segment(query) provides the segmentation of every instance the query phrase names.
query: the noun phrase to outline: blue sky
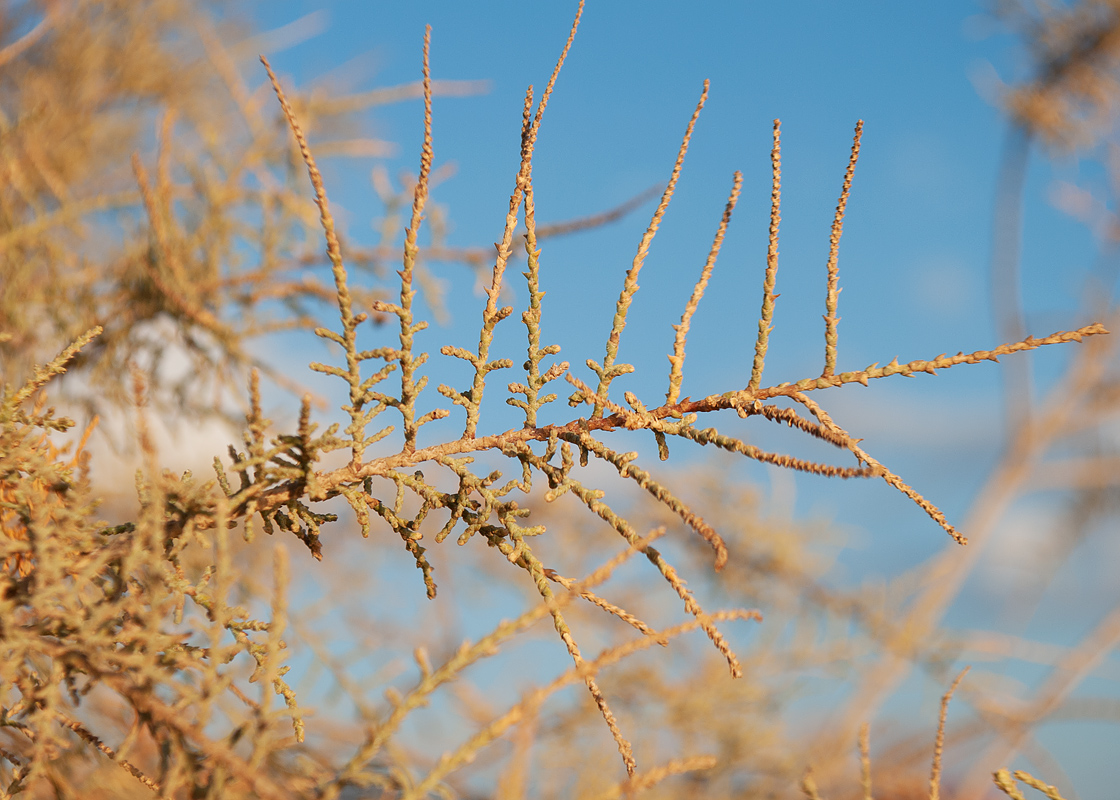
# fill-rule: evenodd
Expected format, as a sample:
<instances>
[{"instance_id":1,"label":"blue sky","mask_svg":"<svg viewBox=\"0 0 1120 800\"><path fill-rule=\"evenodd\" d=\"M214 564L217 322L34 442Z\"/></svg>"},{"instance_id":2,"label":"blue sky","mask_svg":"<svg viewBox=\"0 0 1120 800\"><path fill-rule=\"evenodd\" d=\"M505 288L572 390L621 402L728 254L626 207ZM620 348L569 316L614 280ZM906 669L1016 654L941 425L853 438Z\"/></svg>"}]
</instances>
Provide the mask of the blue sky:
<instances>
[{"instance_id":1,"label":"blue sky","mask_svg":"<svg viewBox=\"0 0 1120 800\"><path fill-rule=\"evenodd\" d=\"M590 4L545 118L534 169L539 221L557 221L604 210L665 179L705 78L713 83L674 199L643 270L620 357L639 369L615 385L652 401L664 393L673 331L703 262L736 169L744 173L744 190L713 278L690 333L683 393L698 396L743 385L749 375L765 261L772 119L783 122L783 211L777 309L765 381L775 383L816 374L822 364L824 279L829 230L856 119L866 125L840 252L839 369L987 348L1000 342L989 310L988 266L993 193L1005 123L989 98L994 74L1009 82L1023 76L1024 62L1015 42L971 3L905 4L821 4L693 4L687 13L674 3ZM263 27L280 26L324 7L322 34L271 57L285 79L306 87L318 79L351 91L416 80L424 25L431 24L434 77L491 80L491 91L481 97L435 99L435 164L453 162L458 172L432 194L452 218L451 244L485 246L499 238L516 167L521 100L527 84L543 87L566 35L574 4L487 3L484 11L458 3L323 3L309 1L260 4L256 11ZM999 366L985 364L909 381L897 379L830 392L826 404L897 471L926 487L950 514L963 511L1000 448ZM649 204L617 225L545 244L543 257L544 335L587 377L584 358L601 359L615 301L654 203ZM1075 162L1053 164L1035 156L1028 181L1023 277L1029 331L1038 336L1089 322L1078 306L1084 279L1100 258L1090 232L1050 205L1050 191L1058 179L1096 180ZM348 160L323 165L331 200L354 242L374 242L371 222L382 214L362 163ZM446 341L474 347L482 302L466 269L447 265L441 273L459 304L448 327L421 334L420 346L435 351ZM369 135L399 143L401 155L388 168L415 170L421 132L419 103L406 103L370 113ZM894 551L900 567L944 544L919 513L881 486L874 491L926 545L921 552ZM524 330L516 320L499 329L499 346L516 359L523 352ZM1050 347L1033 357L1043 383L1068 357ZM817 480L811 492L831 508L834 493ZM497 402L493 425L517 424ZM446 370L448 360L435 353L432 370Z\"/></svg>"},{"instance_id":2,"label":"blue sky","mask_svg":"<svg viewBox=\"0 0 1120 800\"><path fill-rule=\"evenodd\" d=\"M993 185L1004 131L1000 114L982 93L994 74L1013 80L1024 71L1011 37L999 34L972 3L906 4L692 4L687 12L672 3L590 5L546 116L535 167L538 218L555 221L603 210L666 178L685 125L706 77L713 83L675 199L646 266L624 357L640 364L646 355L660 385L675 322L704 258L735 169L744 171L744 192L711 288L698 316L686 374L686 393L704 394L717 383L700 377L748 366L766 242L771 119L783 119L783 218L778 308L770 374L789 380L818 367L828 229L856 119L865 119L866 129L841 251L841 367L854 368L897 355L910 358L995 344L987 275ZM436 163L454 162L458 173L433 194L453 219L452 243L485 246L498 237L516 165L517 125L525 85L545 83L568 28L572 4L487 3L485 13L458 3L338 3L326 6L325 33L273 57L277 68L302 86L327 73L327 83L354 90L416 80L424 23L433 25L432 64L436 78L487 78L493 89L482 97L437 99L435 106ZM618 226L547 245L545 258L546 331L561 341L574 364L602 349L614 301L653 203ZM1047 198L1054 171L1037 160L1032 171L1024 277L1033 334L1076 324L1080 280L1093 264L1097 252L1085 228L1052 209ZM327 166L328 188L356 242L371 237L369 221L381 214L363 168L348 162ZM389 169L415 168L420 116L416 103L378 109L369 117L370 134L399 143L401 155ZM264 26L280 25L322 7L318 1L261 4L257 13ZM583 304L586 325L548 328L549 315ZM980 368L965 378L974 391L991 391L997 369ZM472 337L478 310L467 305L450 329ZM449 268L445 276L456 290L473 285L460 269Z\"/></svg>"},{"instance_id":3,"label":"blue sky","mask_svg":"<svg viewBox=\"0 0 1120 800\"><path fill-rule=\"evenodd\" d=\"M713 82L676 195L644 269L620 355L639 371L617 385L653 402L664 393L672 331L702 265L735 170L744 172L743 195L689 341L684 393L696 396L743 386L749 375L765 259L772 119L783 122L783 219L775 328L764 382L795 380L820 371L828 232L857 118L866 124L840 255L840 370L997 345L988 278L993 195L1005 125L993 101L998 83L1025 77L1025 62L1014 38L998 28L977 3L747 3L591 2L545 117L534 170L539 221L560 220L602 211L665 179L705 78ZM575 3L335 2L276 0L254 6L258 24L271 29L323 8L324 33L270 57L283 79L305 87L318 79L354 91L416 80L424 25L432 24L432 74L440 79L487 79L492 89L480 97L435 99L435 164L454 162L458 172L432 194L454 221L451 244L485 246L499 237L517 163L519 114L526 84L543 87L566 35ZM986 364L910 381L890 380L822 395L821 402L876 455L959 520L1002 446L998 366ZM1092 188L1103 179L1090 165L1034 155L1028 179L1022 270L1029 332L1039 336L1091 322L1079 308L1085 278L1101 257L1090 231L1055 208L1049 199L1059 180ZM653 203L610 228L546 243L542 257L545 342L558 342L573 365L602 356L614 303ZM840 555L839 578L847 581L909 569L947 546L945 535L917 509L881 483L856 486L798 477L792 502L798 515L830 517L850 532L854 546ZM1103 573L1079 572L1115 552L1106 548L1073 563L1054 581L1050 618L1016 623L1018 632L1057 642L1075 639L1097 620L1086 608L1114 599ZM328 191L354 242L374 241L370 221L381 214L362 161L324 164ZM422 335L437 364L442 343L474 347L482 302L466 269L450 265L443 273L456 303L450 325ZM419 103L407 103L371 113L367 132L401 146L389 170L416 169L421 130ZM1105 762L1077 756L1120 741L1113 726L1084 737L1046 737L1087 797L1102 785ZM961 625L1000 625L993 593L1019 579L992 566L986 586L970 586L949 618ZM775 450L801 446L787 433L750 428L753 441ZM499 345L516 360L524 350L521 324L509 320ZM1043 386L1067 356L1043 351L1034 360ZM1049 513L1045 501L1017 511L1020 527ZM778 486L764 469L744 469L745 476ZM432 384L461 378L436 365ZM494 427L518 424L500 412L491 417Z\"/></svg>"}]
</instances>

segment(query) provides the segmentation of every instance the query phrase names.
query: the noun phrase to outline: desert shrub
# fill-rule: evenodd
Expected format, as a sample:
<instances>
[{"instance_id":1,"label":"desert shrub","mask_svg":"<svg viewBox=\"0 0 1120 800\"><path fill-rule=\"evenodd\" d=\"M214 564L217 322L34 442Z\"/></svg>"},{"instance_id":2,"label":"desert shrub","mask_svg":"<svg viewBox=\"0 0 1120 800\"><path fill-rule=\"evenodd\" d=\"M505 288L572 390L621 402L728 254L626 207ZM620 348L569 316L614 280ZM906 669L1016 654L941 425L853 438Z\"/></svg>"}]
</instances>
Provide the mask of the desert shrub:
<instances>
[{"instance_id":1,"label":"desert shrub","mask_svg":"<svg viewBox=\"0 0 1120 800\"><path fill-rule=\"evenodd\" d=\"M426 262L441 245L438 228L421 246L421 225L431 217L433 92L426 38L421 85L425 123L419 170L398 207L407 219L397 283L372 268L361 291L318 169L307 129L328 132L362 101L293 98L264 61L284 125L273 124L262 92L248 92L205 19L195 49L174 36L192 14L188 5L87 3L69 15L52 11L5 52L18 68L3 77L19 111L2 155L13 179L5 189L3 334L7 387L0 408L0 591L3 789L6 795L261 797L420 796L469 790L470 765L512 742L496 785L502 796L613 796L645 790L717 797L789 793L811 758L819 775L834 777L856 731L905 663L945 672L955 645L935 634L960 562L946 556L915 591L905 619L892 618L888 601L827 587L807 532L768 518L749 490L720 475L682 475L623 449L635 434L651 437L663 462L685 441L778 467L843 479L883 479L960 544L966 539L931 502L876 459L816 399L835 386L937 371L1091 337L1072 374L1082 376L1013 443L1008 471L1060 434L1073 402L1099 391L1101 323L972 352L838 372L839 246L863 128L857 124L830 234L821 372L770 386L763 378L776 297L781 209L781 127L774 122L769 240L750 380L699 399L681 396L687 338L742 190L738 173L673 339L664 400L618 391L613 382L635 369L618 358L642 267L673 195L708 88L705 83L654 213L623 280L603 351L574 369L545 338L540 273L548 267L535 214L533 159L541 122L580 19L579 12L545 90L525 94L519 163L497 252L488 266L478 342L445 344L439 354L466 365L468 383L428 387L428 353L420 350ZM361 646L411 645L419 677L375 705L314 631L315 615L290 606L302 575L291 559L323 559L323 527L341 528L339 504L363 535L406 550L429 599L438 591L430 550L452 538L464 547L452 556L529 595L528 610L459 645L439 644L434 658L408 625ZM243 436L210 480L161 470L147 423L147 404L196 415L222 410L201 400L199 374L211 396L257 362L244 347L246 338L288 327L306 328L334 346L335 362L309 365L345 386L344 422L319 431L309 394L288 433L264 418L258 372L251 371ZM82 372L98 391L75 399L132 408L144 463L137 476L138 512L115 526L98 520L84 436L71 457L52 435L74 426L47 406L47 387L67 368ZM869 645L885 656L854 691L849 713L809 748L794 748L775 720L785 673L844 662ZM496 709L455 684L526 637L549 622L572 664ZM844 465L771 453L699 422L721 411L793 428L847 455ZM356 723L310 716L289 678L295 636L332 673L358 713ZM56 125L37 128L32 93L36 85L58 87L58 114L76 112L93 121L77 143L53 140ZM143 333L156 320L169 320L194 360L194 371L168 386L159 364L167 343ZM133 155L129 188L103 195L155 116L160 133L155 172ZM448 752L418 751L407 726L427 704L435 704ZM211 103L214 79L222 80L249 138L234 147ZM334 287L292 277L321 234ZM145 72L145 83L82 89L100 74L72 64L106 64L105 75L135 78L140 55L161 67ZM518 236L524 240L525 307L503 305ZM489 432L480 425L484 399L521 411L521 426ZM772 612L746 652L734 651L724 629L738 621L759 622L762 603ZM492 352L496 328L521 320L526 354ZM730 608L709 612L682 573L716 588ZM720 666L677 639L698 628L718 653ZM818 640L816 628L855 622L863 636ZM423 427L443 418L462 422L455 437L427 437ZM59 336L72 342L39 368L32 357ZM550 706L562 688L583 684L582 702ZM595 589L625 569L636 575L602 598ZM937 796L946 694L929 792ZM315 205L302 198L293 165L307 169ZM42 37L59 57L22 62ZM169 162L181 154L189 188L175 184ZM441 695L456 691L467 712L456 717ZM144 213L98 216L108 202ZM280 295L290 302L285 317L267 319ZM329 326L315 309L325 301L338 310ZM121 98L145 101L118 121ZM983 497L998 506L1014 488L1004 487ZM861 735L865 785L869 784L867 736ZM387 253L377 249L357 261L376 265ZM270 557L272 580L260 580L260 561ZM572 413L557 408L563 379ZM653 544L688 532L680 548ZM815 777L805 776L802 791L815 797ZM246 241L260 263L244 264ZM983 516L964 530L986 532ZM684 773L688 784L659 784Z\"/></svg>"}]
</instances>

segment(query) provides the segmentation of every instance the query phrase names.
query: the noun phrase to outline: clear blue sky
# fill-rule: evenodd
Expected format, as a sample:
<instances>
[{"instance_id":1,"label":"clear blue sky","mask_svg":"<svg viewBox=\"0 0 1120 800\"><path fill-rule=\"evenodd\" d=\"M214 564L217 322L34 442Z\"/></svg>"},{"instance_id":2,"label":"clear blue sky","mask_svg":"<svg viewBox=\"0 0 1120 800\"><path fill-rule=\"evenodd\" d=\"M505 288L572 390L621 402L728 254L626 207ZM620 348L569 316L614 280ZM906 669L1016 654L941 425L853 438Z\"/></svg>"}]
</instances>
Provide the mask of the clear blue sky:
<instances>
[{"instance_id":1,"label":"clear blue sky","mask_svg":"<svg viewBox=\"0 0 1120 800\"><path fill-rule=\"evenodd\" d=\"M534 167L539 220L560 220L603 210L667 178L678 143L705 77L713 82L675 200L645 268L622 356L651 376L647 394L662 390L672 332L707 250L735 169L744 172L744 191L716 273L690 338L685 393L700 395L739 381L750 362L766 243L771 120L783 121L783 214L778 308L769 379L794 380L820 367L827 233L857 118L867 127L841 248L840 369L853 369L897 355L907 359L995 345L987 275L993 186L1004 129L999 113L978 89L995 73L1012 81L1024 72L1013 37L998 32L974 4L748 3L591 3L546 117ZM334 84L355 90L412 81L418 77L423 25L433 25L432 62L436 78L488 79L493 89L483 97L436 99L435 161L454 163L459 171L433 194L451 212L454 244L487 246L499 236L516 165L518 121L525 85L543 86L567 33L573 3L420 3L327 3L326 32L273 58L278 70L304 86L325 73ZM618 226L548 245L544 254L545 326L573 363L600 356L618 291L653 203ZM1024 272L1032 334L1083 323L1076 311L1082 276L1095 264L1096 248L1084 227L1051 208L1046 197L1054 172L1036 159L1030 185ZM362 166L349 161L326 169L331 201L342 208L354 240L371 239L369 221L381 213ZM420 108L414 103L376 110L369 118L370 134L399 143L401 155L390 167L416 170ZM283 25L323 6L320 0L261 3L256 13L265 26ZM951 393L993 391L997 368L981 367L956 380ZM454 318L452 338L474 339L479 310L468 303ZM584 307L579 328L559 325L558 316L574 306ZM459 268L445 273L457 291L469 292L473 284ZM922 382L923 396L953 379Z\"/></svg>"},{"instance_id":2,"label":"clear blue sky","mask_svg":"<svg viewBox=\"0 0 1120 800\"><path fill-rule=\"evenodd\" d=\"M673 330L702 264L735 170L744 172L744 193L690 339L683 392L697 396L744 386L749 375L766 252L771 122L783 122L783 214L776 325L765 381L775 383L816 374L822 360L824 281L829 227L857 118L866 126L840 253L840 370L995 346L988 278L993 193L1005 123L990 99L995 77L1014 82L1026 73L1015 39L994 25L974 2L905 3L825 2L591 2L545 118L534 169L539 220L561 220L607 209L666 177L705 78L713 83L676 196L644 269L621 354L639 373L614 385L654 402L664 392ZM435 163L455 162L459 171L433 194L454 220L452 244L485 246L498 239L516 168L521 101L527 84L543 87L566 36L574 2L405 3L274 0L254 7L261 27L277 27L325 6L327 31L271 58L284 79L305 86L321 76L353 91L417 80L424 24L432 24L432 70L437 79L489 79L492 89L484 96L435 100ZM999 452L1001 430L998 367L986 364L907 382L897 379L822 396L822 402L879 457L958 519ZM584 358L601 359L615 300L653 204L618 225L547 244L543 253L544 332L585 379ZM1091 185L1101 177L1076 161L1053 163L1034 156L1028 181L1023 272L1029 331L1037 336L1084 325L1078 295L1100 255L1088 230L1050 205L1049 192L1059 178ZM866 544L841 557L844 580L904 570L946 546L943 532L884 484L855 487L798 477L797 512L828 514ZM355 241L374 240L368 221L382 214L367 180L370 163L325 164L327 186ZM1087 797L1103 789L1107 753L1120 743L1116 727L1094 729L1093 739L1044 736ZM1095 581L1081 593L1058 580L1054 617L1022 632L1057 641L1079 637L1094 623L1110 592ZM401 145L389 171L416 169L421 128L419 103L408 103L371 114L368 133ZM420 343L434 353L447 340L474 347L481 304L464 269L450 266L445 275L458 302L452 323ZM962 625L995 625L983 587L971 587L950 619ZM1035 361L1043 382L1064 361L1062 353L1042 353ZM524 353L521 324L507 321L511 357ZM753 440L772 448L784 448L791 438L765 430Z\"/></svg>"}]
</instances>

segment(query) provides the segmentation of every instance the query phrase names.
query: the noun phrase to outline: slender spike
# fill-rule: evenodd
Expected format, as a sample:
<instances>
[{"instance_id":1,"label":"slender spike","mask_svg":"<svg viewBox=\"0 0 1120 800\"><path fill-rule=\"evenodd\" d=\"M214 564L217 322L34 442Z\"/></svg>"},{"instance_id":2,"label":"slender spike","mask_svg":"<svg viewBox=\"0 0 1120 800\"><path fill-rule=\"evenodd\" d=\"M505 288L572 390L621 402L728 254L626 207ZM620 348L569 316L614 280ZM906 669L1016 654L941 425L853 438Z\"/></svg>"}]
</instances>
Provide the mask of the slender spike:
<instances>
[{"instance_id":1,"label":"slender spike","mask_svg":"<svg viewBox=\"0 0 1120 800\"><path fill-rule=\"evenodd\" d=\"M523 116L521 162L507 214L501 243L496 245L497 255L493 271L491 285L487 291L488 298L479 339L479 355L467 407L467 420L462 439L475 438L479 416L479 407L484 390L490 349L496 324L506 316L497 306L501 291L505 268L511 253L512 240L516 226L518 210L524 197L525 187L531 173L532 155L543 114L561 69L569 52L578 29L585 1L580 0L567 40L534 113L531 118L533 87L529 87L526 94Z\"/></svg>"},{"instance_id":2,"label":"slender spike","mask_svg":"<svg viewBox=\"0 0 1120 800\"><path fill-rule=\"evenodd\" d=\"M668 404L675 404L679 398L683 374L683 365L685 354L685 344L691 321L705 290L717 258L729 223L740 193L742 181L741 172L736 171L734 175L733 186L700 278L697 282L676 331L673 354L669 356L671 367L668 392L666 396Z\"/></svg>"},{"instance_id":3,"label":"slender spike","mask_svg":"<svg viewBox=\"0 0 1120 800\"><path fill-rule=\"evenodd\" d=\"M531 174L525 179L524 210L526 228L525 245L527 256L527 270L525 274L528 286L528 309L524 312L522 317L527 329L528 344L527 371L527 384L525 393L526 427L537 427L537 413L540 403L540 390L544 385L540 369L540 362L544 353L540 347L541 337L541 303L544 293L540 288L539 250L537 244L534 197Z\"/></svg>"},{"instance_id":4,"label":"slender spike","mask_svg":"<svg viewBox=\"0 0 1120 800\"><path fill-rule=\"evenodd\" d=\"M550 97L559 74L573 43L576 34L579 26L584 6L586 0L580 0L568 37L540 100L535 114L531 132L530 144L534 144L544 111Z\"/></svg>"},{"instance_id":5,"label":"slender spike","mask_svg":"<svg viewBox=\"0 0 1120 800\"><path fill-rule=\"evenodd\" d=\"M505 221L501 243L495 243L497 252L490 286L487 290L487 303L483 313L483 322L479 337L478 357L475 361L475 374L467 402L467 419L462 439L474 439L477 428L481 400L485 387L489 354L496 326L509 313L498 308L506 265L512 252L512 242L517 223L517 215L522 201L526 177L531 171L532 148L529 143L532 113L533 89L531 85L527 89L523 106L521 160Z\"/></svg>"},{"instance_id":6,"label":"slender spike","mask_svg":"<svg viewBox=\"0 0 1120 800\"><path fill-rule=\"evenodd\" d=\"M769 335L772 330L772 322L775 298L774 289L778 264L778 250L780 221L781 181L781 144L780 139L781 123L776 118L773 125L772 174L771 210L770 219L766 270L764 280L764 291L749 389L753 391L759 388L768 342Z\"/></svg>"},{"instance_id":7,"label":"slender spike","mask_svg":"<svg viewBox=\"0 0 1120 800\"><path fill-rule=\"evenodd\" d=\"M1041 792L1050 800L1064 800L1056 786L1049 785L1026 772L1018 770L1014 772L1014 777Z\"/></svg>"},{"instance_id":8,"label":"slender spike","mask_svg":"<svg viewBox=\"0 0 1120 800\"><path fill-rule=\"evenodd\" d=\"M859 120L856 125L850 157L830 234L830 248L827 268L828 272L826 304L825 364L822 376L827 377L834 374L837 349L837 324L840 318L836 316L839 292L838 283L838 250L842 232L844 215L856 164L859 158L863 121Z\"/></svg>"},{"instance_id":9,"label":"slender spike","mask_svg":"<svg viewBox=\"0 0 1120 800\"><path fill-rule=\"evenodd\" d=\"M856 457L860 461L864 463L889 484L905 495L926 512L928 516L940 525L958 544L966 545L969 541L951 525L939 509L896 475L858 446L858 441L854 439L842 428L835 423L827 413L814 401L802 392L792 392L789 397L805 406L817 418L819 422L835 436L847 440L845 445Z\"/></svg>"},{"instance_id":10,"label":"slender spike","mask_svg":"<svg viewBox=\"0 0 1120 800\"><path fill-rule=\"evenodd\" d=\"M351 299L346 282L346 271L343 265L340 246L321 174L318 169L303 132L267 58L261 54L260 59L268 74L273 88L289 126L296 140L313 186L317 206L320 212L320 218L327 243L327 254L332 266L332 271L336 286L341 316L344 326L349 324L353 316Z\"/></svg>"},{"instance_id":11,"label":"slender spike","mask_svg":"<svg viewBox=\"0 0 1120 800\"><path fill-rule=\"evenodd\" d=\"M540 561L521 540L516 548L504 540L498 547L512 562L522 565L530 574L554 622L554 627L567 649L577 669L584 669L586 664L579 647L563 615L560 605L548 584L548 577ZM612 734L623 760L628 776L633 776L637 768L632 751L632 746L622 733L617 721L593 675L585 673L584 682ZM522 551L516 558L517 549Z\"/></svg>"},{"instance_id":12,"label":"slender spike","mask_svg":"<svg viewBox=\"0 0 1120 800\"><path fill-rule=\"evenodd\" d=\"M970 669L967 665L958 675L942 698L931 771L930 786L930 800L940 800L940 791L941 763L944 744L945 729L948 705L956 689Z\"/></svg>"},{"instance_id":13,"label":"slender spike","mask_svg":"<svg viewBox=\"0 0 1120 800\"><path fill-rule=\"evenodd\" d=\"M412 302L416 292L413 288L414 267L418 253L417 237L427 199L433 157L432 138L432 97L429 56L431 27L426 25L423 49L424 133L420 169L415 189L410 222L405 238L400 297L400 338L401 392L399 409L404 420L405 450L409 452L415 451L415 440L419 426L415 419L415 400L420 391L414 376L419 359L412 357L413 335L417 329L413 323Z\"/></svg>"},{"instance_id":14,"label":"slender spike","mask_svg":"<svg viewBox=\"0 0 1120 800\"><path fill-rule=\"evenodd\" d=\"M673 195L696 122L708 96L710 82L705 79L701 96L686 129L669 181L640 244L624 282L624 287L617 302L611 333L608 339L600 382L596 393L602 397L608 396L609 386L614 376L614 367L621 335L626 323L627 312L638 287L637 280L650 246ZM602 418L603 406L597 404L591 418Z\"/></svg>"},{"instance_id":15,"label":"slender spike","mask_svg":"<svg viewBox=\"0 0 1120 800\"><path fill-rule=\"evenodd\" d=\"M870 752L869 731L869 723L864 722L860 728L858 742L861 770L861 784L863 800L873 800L872 792Z\"/></svg>"},{"instance_id":16,"label":"slender spike","mask_svg":"<svg viewBox=\"0 0 1120 800\"><path fill-rule=\"evenodd\" d=\"M816 783L813 777L812 767L808 767L805 772L800 783L800 787L807 800L822 800Z\"/></svg>"},{"instance_id":17,"label":"slender spike","mask_svg":"<svg viewBox=\"0 0 1120 800\"><path fill-rule=\"evenodd\" d=\"M1010 772L1004 767L993 774L993 779L996 786L1013 800L1025 800L1024 796L1013 781Z\"/></svg>"}]
</instances>

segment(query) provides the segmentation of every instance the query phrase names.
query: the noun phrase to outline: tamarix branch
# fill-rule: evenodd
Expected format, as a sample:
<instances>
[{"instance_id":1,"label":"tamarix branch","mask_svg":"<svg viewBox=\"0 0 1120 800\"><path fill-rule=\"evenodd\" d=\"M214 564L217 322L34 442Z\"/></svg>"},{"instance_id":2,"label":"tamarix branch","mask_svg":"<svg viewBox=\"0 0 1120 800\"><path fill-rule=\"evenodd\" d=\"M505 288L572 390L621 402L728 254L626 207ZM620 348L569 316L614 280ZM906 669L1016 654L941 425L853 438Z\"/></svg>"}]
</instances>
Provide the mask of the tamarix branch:
<instances>
[{"instance_id":1,"label":"tamarix branch","mask_svg":"<svg viewBox=\"0 0 1120 800\"><path fill-rule=\"evenodd\" d=\"M55 359L0 396L0 758L0 796L78 796L57 766L79 742L144 796L302 798L449 796L448 779L505 736L523 767L546 702L570 685L584 688L622 760L603 797L630 796L674 775L717 769L718 754L655 760L656 735L629 721L640 715L605 682L608 668L699 629L734 679L752 680L752 659L733 648L732 627L762 618L746 608L706 611L678 555L693 544L704 558L700 578L736 573L736 540L724 527L728 514L692 502L687 480L624 446L640 431L663 462L689 443L778 468L832 478L882 478L963 546L968 540L933 503L865 449L826 409L831 387L943 370L1109 333L1100 322L967 353L888 363L845 372L838 334L841 236L861 145L863 122L857 123L828 240L824 277L824 346L819 373L769 386L763 376L776 321L781 210L781 123L774 120L768 237L757 245L761 303L749 374L725 375L721 391L696 399L685 395L688 335L702 307L744 190L742 172L735 171L706 253L698 252L679 321L664 320L669 369L661 394L644 398L620 386L636 367L621 360L621 343L657 233L665 224L711 89L706 80L687 118L666 183L629 266L609 279L621 282L612 318L579 322L606 333L601 356L564 359L547 333L576 319L547 304L541 277L561 268L547 247L549 237L610 221L622 210L559 225L538 224L534 166L544 115L581 23L583 0L543 92L526 89L510 199L485 276L478 340L444 343L437 352L468 371L464 384L429 387L430 371L424 259L436 251L433 193L440 129L432 98L450 84L432 80L430 27L424 33L420 82L403 89L424 102L419 170L399 201L404 235L392 295L365 287L332 210L303 103L261 56L294 166L304 165L312 190L302 212L324 244L334 287L303 281L301 293L338 308L335 326L311 324L301 305L296 325L332 345L336 360L309 369L344 382L343 420L317 435L311 394L303 395L294 432L278 434L264 415L259 371L238 344L245 334L211 299L218 291L247 292L245 305L296 293L265 269L223 284L219 267L193 258L203 236L177 219L179 196L167 155L177 117L163 114L155 172L136 154L132 165L149 243L128 279L140 285L151 307L202 335L250 376L242 442L214 461L213 481L159 470L146 414L154 389L138 366L131 373L131 406L146 467L138 471L136 520L109 527L95 519L85 448L96 417L69 462L49 437L74 425L45 408L45 387L80 359L94 356L107 328L92 325ZM478 548L490 569L532 596L532 607L432 660L422 645L413 653L419 677L412 689L387 691L383 707L360 706L350 729L324 732L300 702L285 659L300 617L289 595L301 577L286 548L275 545L268 590L241 597L231 531L240 530L249 552L263 546L253 530L288 531L308 550L307 568L324 569L324 526L339 521L331 502L348 504L362 537L388 534L420 571L427 598L437 597L435 552L454 560L448 540ZM409 763L402 731L411 714L510 641L541 622L556 632L567 666L547 682L474 708L474 730L449 727L439 735L463 735L451 750ZM599 566L579 577L566 577L548 549L558 534L546 507L567 495L585 527L622 540L613 548L592 551ZM707 424L722 411L795 430L834 447L839 463L768 451ZM599 588L625 566L662 582L676 620L666 626ZM523 351L499 352L496 330L512 316L507 275L520 225L524 225ZM205 45L256 138L271 129L255 115L262 98L247 92L216 38L204 33ZM630 638L592 650L577 631L591 613ZM930 784L931 798L939 798L947 706L963 672L943 699ZM274 207L299 203L280 194L262 205L262 252L284 243L272 227ZM120 729L98 730L79 714L96 701L119 712ZM517 427L486 430L483 412L505 404L518 409ZM809 580L778 554L751 562L751 569ZM530 796L526 767L502 781L502 797ZM864 797L872 796L867 728L858 739ZM608 479L629 486L653 511L637 513L629 497L608 492ZM1011 774L1001 770L996 784L1011 797L1021 797ZM1017 771L1014 778L1055 798L1057 790ZM320 458L336 450L346 457L336 469L321 468ZM807 797L821 797L813 772L801 781ZM396 330L390 343L373 323L388 320ZM566 382L570 411L555 403ZM258 169L248 157L229 169ZM339 759L336 734L351 745Z\"/></svg>"}]
</instances>

